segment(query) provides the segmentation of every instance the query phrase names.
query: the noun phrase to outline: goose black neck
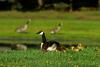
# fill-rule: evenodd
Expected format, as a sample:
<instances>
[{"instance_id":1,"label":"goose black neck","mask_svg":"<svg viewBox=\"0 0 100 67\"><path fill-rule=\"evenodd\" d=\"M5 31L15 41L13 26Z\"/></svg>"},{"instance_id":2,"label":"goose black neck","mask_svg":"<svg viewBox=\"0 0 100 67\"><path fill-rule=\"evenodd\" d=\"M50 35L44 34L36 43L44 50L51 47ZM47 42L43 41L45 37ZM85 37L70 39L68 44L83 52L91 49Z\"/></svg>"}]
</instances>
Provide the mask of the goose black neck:
<instances>
[{"instance_id":1,"label":"goose black neck","mask_svg":"<svg viewBox=\"0 0 100 67\"><path fill-rule=\"evenodd\" d=\"M42 42L45 43L46 41L45 33L43 33L42 38Z\"/></svg>"}]
</instances>

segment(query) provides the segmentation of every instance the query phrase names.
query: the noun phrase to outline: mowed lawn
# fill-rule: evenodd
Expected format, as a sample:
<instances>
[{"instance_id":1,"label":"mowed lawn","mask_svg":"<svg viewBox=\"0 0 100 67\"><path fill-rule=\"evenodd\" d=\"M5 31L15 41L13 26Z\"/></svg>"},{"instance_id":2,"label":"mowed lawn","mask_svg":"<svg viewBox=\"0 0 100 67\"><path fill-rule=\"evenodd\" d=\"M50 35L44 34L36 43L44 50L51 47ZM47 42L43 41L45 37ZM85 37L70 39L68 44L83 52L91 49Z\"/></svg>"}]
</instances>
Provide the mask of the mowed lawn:
<instances>
[{"instance_id":1,"label":"mowed lawn","mask_svg":"<svg viewBox=\"0 0 100 67\"><path fill-rule=\"evenodd\" d=\"M42 12L24 13L20 13L12 12L14 13L5 12L1 12L0 15L1 15L0 20L0 42L3 43L7 42L8 43L27 43L31 43L35 44L40 45L41 39L41 37L35 33L39 32L37 31L43 30L46 34L47 39L50 40L55 40L59 42L63 45L64 44L68 44L81 43L89 47L86 48L82 51L78 52L74 52L70 50L66 50L66 52L42 52L41 50L32 48L27 50L28 51L14 51L10 50L6 51L0 51L0 65L3 66L11 66L34 67L34 66L37 67L74 67L100 67L100 29L100 13L98 12L76 12L72 13L56 12L50 12L46 11L45 13L44 11ZM33 19L31 20L33 21L29 23L28 33L19 33L15 32L15 29L20 25L22 25L26 23L29 18ZM60 23L62 23L61 29L58 33L54 34L55 35L50 34L50 30L58 25ZM20 38L25 38L25 39L19 40L17 39ZM25 40L26 38L28 40ZM95 49L98 48L98 50Z\"/></svg>"}]
</instances>

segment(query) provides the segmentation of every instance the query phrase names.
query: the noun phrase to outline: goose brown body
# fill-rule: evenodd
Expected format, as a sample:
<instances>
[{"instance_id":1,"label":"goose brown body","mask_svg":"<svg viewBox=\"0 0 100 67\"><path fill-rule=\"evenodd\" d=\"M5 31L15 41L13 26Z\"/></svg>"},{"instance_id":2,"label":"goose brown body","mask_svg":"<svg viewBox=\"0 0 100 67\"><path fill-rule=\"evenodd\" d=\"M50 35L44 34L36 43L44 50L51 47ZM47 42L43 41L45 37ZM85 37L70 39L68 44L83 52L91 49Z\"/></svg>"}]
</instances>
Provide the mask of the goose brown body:
<instances>
[{"instance_id":1,"label":"goose brown body","mask_svg":"<svg viewBox=\"0 0 100 67\"><path fill-rule=\"evenodd\" d=\"M54 34L60 31L61 27L61 24L58 24L58 26L50 30L52 31L49 33Z\"/></svg>"},{"instance_id":2,"label":"goose brown body","mask_svg":"<svg viewBox=\"0 0 100 67\"><path fill-rule=\"evenodd\" d=\"M27 32L28 28L28 24L32 21L31 20L30 18L25 24L20 26L17 28L16 27L16 32L21 33Z\"/></svg>"},{"instance_id":3,"label":"goose brown body","mask_svg":"<svg viewBox=\"0 0 100 67\"><path fill-rule=\"evenodd\" d=\"M27 50L27 46L23 44L18 44L20 43L11 45L11 49L14 50L25 50L23 51Z\"/></svg>"}]
</instances>

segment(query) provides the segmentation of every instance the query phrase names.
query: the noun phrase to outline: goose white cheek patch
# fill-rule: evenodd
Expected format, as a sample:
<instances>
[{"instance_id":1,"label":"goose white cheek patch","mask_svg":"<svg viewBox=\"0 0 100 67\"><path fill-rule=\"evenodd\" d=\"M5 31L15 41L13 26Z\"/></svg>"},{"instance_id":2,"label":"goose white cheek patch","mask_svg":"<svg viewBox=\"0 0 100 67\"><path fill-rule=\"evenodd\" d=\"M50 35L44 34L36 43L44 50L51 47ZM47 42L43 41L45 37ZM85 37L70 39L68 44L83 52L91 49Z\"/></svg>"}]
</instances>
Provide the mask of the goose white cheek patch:
<instances>
[{"instance_id":1,"label":"goose white cheek patch","mask_svg":"<svg viewBox=\"0 0 100 67\"><path fill-rule=\"evenodd\" d=\"M41 32L40 35L43 35L43 32Z\"/></svg>"}]
</instances>

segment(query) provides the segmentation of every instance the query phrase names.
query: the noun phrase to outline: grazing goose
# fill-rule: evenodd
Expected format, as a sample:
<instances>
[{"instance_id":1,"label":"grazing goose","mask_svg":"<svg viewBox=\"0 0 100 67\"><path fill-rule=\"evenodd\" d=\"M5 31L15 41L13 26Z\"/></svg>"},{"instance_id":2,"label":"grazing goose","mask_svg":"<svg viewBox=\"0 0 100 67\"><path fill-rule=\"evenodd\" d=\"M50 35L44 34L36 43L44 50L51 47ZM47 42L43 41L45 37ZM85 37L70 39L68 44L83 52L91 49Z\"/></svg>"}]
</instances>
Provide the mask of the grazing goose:
<instances>
[{"instance_id":1,"label":"grazing goose","mask_svg":"<svg viewBox=\"0 0 100 67\"><path fill-rule=\"evenodd\" d=\"M27 50L27 46L22 44L14 44L16 45L11 45L11 49L14 50L25 50L23 51Z\"/></svg>"},{"instance_id":2,"label":"grazing goose","mask_svg":"<svg viewBox=\"0 0 100 67\"><path fill-rule=\"evenodd\" d=\"M41 49L47 51L64 51L66 49L62 47L61 47L60 43L55 41L47 41L45 35L46 34L42 31L39 31L37 34L41 35L42 37Z\"/></svg>"},{"instance_id":3,"label":"grazing goose","mask_svg":"<svg viewBox=\"0 0 100 67\"><path fill-rule=\"evenodd\" d=\"M31 19L30 19L26 22L27 23L23 25L18 27L16 30L16 32L23 33L27 32L28 26L28 25L31 21Z\"/></svg>"},{"instance_id":4,"label":"grazing goose","mask_svg":"<svg viewBox=\"0 0 100 67\"><path fill-rule=\"evenodd\" d=\"M61 27L61 23L59 23L57 27L53 28L50 33L53 34L54 34L60 31Z\"/></svg>"},{"instance_id":5,"label":"grazing goose","mask_svg":"<svg viewBox=\"0 0 100 67\"><path fill-rule=\"evenodd\" d=\"M81 51L86 47L80 43L79 44L75 44L71 45L71 49L76 52L79 51Z\"/></svg>"}]
</instances>

